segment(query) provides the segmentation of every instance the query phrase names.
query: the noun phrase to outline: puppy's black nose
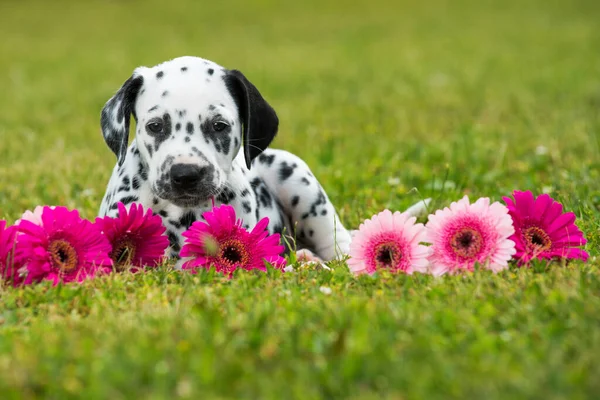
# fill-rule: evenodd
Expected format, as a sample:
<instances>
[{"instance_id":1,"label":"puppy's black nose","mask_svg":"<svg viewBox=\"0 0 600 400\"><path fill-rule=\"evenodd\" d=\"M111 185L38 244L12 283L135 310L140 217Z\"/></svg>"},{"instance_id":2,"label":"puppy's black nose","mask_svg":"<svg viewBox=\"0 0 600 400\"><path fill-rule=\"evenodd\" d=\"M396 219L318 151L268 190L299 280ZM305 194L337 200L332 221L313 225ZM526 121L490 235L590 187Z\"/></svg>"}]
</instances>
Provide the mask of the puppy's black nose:
<instances>
[{"instance_id":1,"label":"puppy's black nose","mask_svg":"<svg viewBox=\"0 0 600 400\"><path fill-rule=\"evenodd\" d=\"M204 178L208 171L208 167L203 167L193 164L173 164L170 170L171 182L174 188L178 190L185 189L192 189L196 187L200 181Z\"/></svg>"}]
</instances>

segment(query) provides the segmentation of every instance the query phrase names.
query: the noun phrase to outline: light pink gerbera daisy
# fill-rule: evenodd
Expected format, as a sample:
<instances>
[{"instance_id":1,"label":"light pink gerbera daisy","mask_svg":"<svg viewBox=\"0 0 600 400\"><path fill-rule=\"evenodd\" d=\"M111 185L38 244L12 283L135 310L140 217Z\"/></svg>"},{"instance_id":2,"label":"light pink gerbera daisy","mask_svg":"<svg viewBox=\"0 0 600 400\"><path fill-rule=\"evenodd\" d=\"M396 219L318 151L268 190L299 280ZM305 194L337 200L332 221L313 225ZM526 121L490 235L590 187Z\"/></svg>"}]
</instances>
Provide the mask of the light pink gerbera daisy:
<instances>
[{"instance_id":1,"label":"light pink gerbera daisy","mask_svg":"<svg viewBox=\"0 0 600 400\"><path fill-rule=\"evenodd\" d=\"M14 225L18 225L22 220L27 220L31 222L41 226L42 224L42 220L41 218L44 207L47 207L51 209L57 208L54 206L36 206L33 211L27 210L22 214L21 219L17 220Z\"/></svg>"},{"instance_id":2,"label":"light pink gerbera daisy","mask_svg":"<svg viewBox=\"0 0 600 400\"><path fill-rule=\"evenodd\" d=\"M192 259L184 263L182 268L194 271L199 267L208 268L214 266L217 271L231 278L234 271L239 268L248 270L257 269L266 271L265 261L282 270L285 266L285 259L279 255L285 250L281 244L279 234L269 235L266 229L268 222L268 218L264 218L257 223L253 230L249 232L242 227L242 221L236 217L234 208L228 205L222 205L202 214L206 222L196 221L183 235L186 239L180 253L181 257L192 257Z\"/></svg>"},{"instance_id":3,"label":"light pink gerbera daisy","mask_svg":"<svg viewBox=\"0 0 600 400\"><path fill-rule=\"evenodd\" d=\"M572 212L563 213L563 206L545 193L535 198L531 192L513 191L514 201L508 197L503 198L506 203L514 223L515 233L510 238L516 244L516 252L514 256L518 261L519 265L527 264L531 259L548 259L559 258L587 260L589 256L587 252L579 248L587 243L582 231L575 225L576 215Z\"/></svg>"},{"instance_id":4,"label":"light pink gerbera daisy","mask_svg":"<svg viewBox=\"0 0 600 400\"><path fill-rule=\"evenodd\" d=\"M386 209L373 217L364 221L356 232L350 245L348 267L355 274L367 273L372 274L379 270L388 270L394 272L402 272L408 274L415 272L426 272L428 263L427 258L430 253L430 248L419 243L425 239L425 227L420 223L416 224L416 218L406 213L392 212Z\"/></svg>"},{"instance_id":5,"label":"light pink gerbera daisy","mask_svg":"<svg viewBox=\"0 0 600 400\"><path fill-rule=\"evenodd\" d=\"M433 252L430 258L430 271L435 275L458 272L462 270L473 271L476 263L495 272L506 269L511 256L515 253L514 242L508 239L514 232L512 221L505 206L498 202L490 203L489 198L481 198L471 205L467 195L460 200L430 216L426 225L427 231L427 241L431 243Z\"/></svg>"},{"instance_id":6,"label":"light pink gerbera daisy","mask_svg":"<svg viewBox=\"0 0 600 400\"><path fill-rule=\"evenodd\" d=\"M153 214L151 209L147 209L145 214L142 205L133 203L128 211L122 203L118 203L118 210L119 216L115 218L110 217L96 218L96 224L108 239L113 250L109 253L115 271L122 271L131 266L131 271L135 272L144 267L154 267L162 261L165 251L169 244L169 240L163 233L167 230L162 223L161 217Z\"/></svg>"},{"instance_id":7,"label":"light pink gerbera daisy","mask_svg":"<svg viewBox=\"0 0 600 400\"><path fill-rule=\"evenodd\" d=\"M98 227L88 221L81 218L77 210L70 211L65 207L57 207L53 208L45 206L42 211L41 218L42 225L26 220L21 220L17 228L20 233L18 237L17 250L18 257L24 261L26 273L24 283L28 284L45 280L51 280L55 285L60 281L64 282L81 281L98 273L108 272L112 263L108 255L111 249L109 242L101 233Z\"/></svg>"},{"instance_id":8,"label":"light pink gerbera daisy","mask_svg":"<svg viewBox=\"0 0 600 400\"><path fill-rule=\"evenodd\" d=\"M18 274L19 264L17 259L15 259L15 249L16 243L15 241L17 232L15 226L7 226L6 221L0 219L0 278L4 281L16 285L20 282L20 278Z\"/></svg>"}]
</instances>

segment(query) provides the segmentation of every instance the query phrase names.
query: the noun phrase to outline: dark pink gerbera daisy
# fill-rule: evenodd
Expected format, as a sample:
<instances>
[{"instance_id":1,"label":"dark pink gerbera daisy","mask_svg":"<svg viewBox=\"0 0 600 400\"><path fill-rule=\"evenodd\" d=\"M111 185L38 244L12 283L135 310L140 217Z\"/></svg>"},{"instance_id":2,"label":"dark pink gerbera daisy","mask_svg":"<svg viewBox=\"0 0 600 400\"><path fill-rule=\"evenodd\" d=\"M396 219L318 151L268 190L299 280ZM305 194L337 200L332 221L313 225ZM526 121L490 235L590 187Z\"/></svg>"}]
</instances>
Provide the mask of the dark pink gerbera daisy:
<instances>
[{"instance_id":1,"label":"dark pink gerbera daisy","mask_svg":"<svg viewBox=\"0 0 600 400\"><path fill-rule=\"evenodd\" d=\"M164 234L166 229L162 223L161 217L153 214L151 209L147 209L145 214L142 205L132 204L128 211L122 203L118 203L119 216L115 218L109 217L97 218L96 223L112 245L112 250L109 254L113 262L114 271L122 271L131 266L131 271L134 272L143 267L154 267L162 261L169 243L168 239Z\"/></svg>"},{"instance_id":2,"label":"dark pink gerbera daisy","mask_svg":"<svg viewBox=\"0 0 600 400\"><path fill-rule=\"evenodd\" d=\"M514 200L508 197L503 198L507 206L515 228L515 233L509 238L515 242L517 252L514 256L520 265L526 264L533 259L549 259L558 258L587 260L589 254L579 247L587 243L582 232L575 224L576 217L573 212L563 213L563 205L546 194L539 195L536 199L530 191L513 191Z\"/></svg>"},{"instance_id":3,"label":"dark pink gerbera daisy","mask_svg":"<svg viewBox=\"0 0 600 400\"><path fill-rule=\"evenodd\" d=\"M20 278L18 274L18 262L15 258L14 253L15 255L16 237L16 228L13 226L7 226L6 221L0 219L0 278L5 281L16 285L20 282Z\"/></svg>"},{"instance_id":4,"label":"dark pink gerbera daisy","mask_svg":"<svg viewBox=\"0 0 600 400\"><path fill-rule=\"evenodd\" d=\"M86 220L81 218L77 210L70 211L65 207L57 207L53 208L45 206L42 211L41 218L41 225L25 219L20 221L18 228L19 233L17 247L17 256L25 262L25 274L24 283L28 284L45 280L51 280L56 285L59 281L66 282L76 281L80 282L99 273L104 273L110 270L112 263L109 257L110 243L101 233L98 227Z\"/></svg>"},{"instance_id":5,"label":"dark pink gerbera daisy","mask_svg":"<svg viewBox=\"0 0 600 400\"><path fill-rule=\"evenodd\" d=\"M285 259L280 256L284 249L280 242L279 234L269 235L266 229L268 222L268 218L261 219L250 233L242 227L242 221L236 217L234 208L228 205L222 205L202 214L206 222L196 221L183 235L186 239L180 253L181 257L193 257L184 263L182 268L194 271L199 267L206 268L215 267L216 271L230 277L236 269L240 268L248 270L257 269L266 271L265 261L280 269L285 268Z\"/></svg>"}]
</instances>

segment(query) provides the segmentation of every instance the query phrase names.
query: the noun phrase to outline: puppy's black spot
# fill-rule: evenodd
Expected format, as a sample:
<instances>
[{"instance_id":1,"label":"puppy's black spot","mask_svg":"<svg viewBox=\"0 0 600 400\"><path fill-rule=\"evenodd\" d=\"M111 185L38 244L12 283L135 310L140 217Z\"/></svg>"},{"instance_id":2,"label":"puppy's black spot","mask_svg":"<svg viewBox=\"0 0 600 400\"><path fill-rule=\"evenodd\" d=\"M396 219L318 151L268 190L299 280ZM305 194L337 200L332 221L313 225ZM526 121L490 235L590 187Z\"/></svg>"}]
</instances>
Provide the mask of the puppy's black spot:
<instances>
[{"instance_id":1,"label":"puppy's black spot","mask_svg":"<svg viewBox=\"0 0 600 400\"><path fill-rule=\"evenodd\" d=\"M116 210L118 208L118 204L117 203L113 203L110 207L111 210Z\"/></svg>"},{"instance_id":2,"label":"puppy's black spot","mask_svg":"<svg viewBox=\"0 0 600 400\"><path fill-rule=\"evenodd\" d=\"M241 197L245 197L249 195L250 193L248 189L243 189L240 194Z\"/></svg>"},{"instance_id":3,"label":"puppy's black spot","mask_svg":"<svg viewBox=\"0 0 600 400\"><path fill-rule=\"evenodd\" d=\"M179 131L181 128L181 123L177 122L179 123L176 123L175 128L176 131Z\"/></svg>"},{"instance_id":4,"label":"puppy's black spot","mask_svg":"<svg viewBox=\"0 0 600 400\"><path fill-rule=\"evenodd\" d=\"M157 79L161 79L164 75L164 72L162 71L160 71L156 73L156 75Z\"/></svg>"},{"instance_id":5,"label":"puppy's black spot","mask_svg":"<svg viewBox=\"0 0 600 400\"><path fill-rule=\"evenodd\" d=\"M260 154L258 158L259 162L268 166L270 166L273 164L275 157L275 155L270 155L268 156L263 153L261 154Z\"/></svg>"},{"instance_id":6,"label":"puppy's black spot","mask_svg":"<svg viewBox=\"0 0 600 400\"><path fill-rule=\"evenodd\" d=\"M314 233L314 230L312 229L310 229L308 233L309 235L309 237L313 237Z\"/></svg>"},{"instance_id":7,"label":"puppy's black spot","mask_svg":"<svg viewBox=\"0 0 600 400\"><path fill-rule=\"evenodd\" d=\"M122 183L126 185L129 185L130 183L130 181L129 176L128 178L127 176L123 178Z\"/></svg>"},{"instance_id":8,"label":"puppy's black spot","mask_svg":"<svg viewBox=\"0 0 600 400\"><path fill-rule=\"evenodd\" d=\"M259 204L263 206L263 208L272 208L273 204L273 200L271 195L265 183L261 178L257 177L250 182L253 189L258 200Z\"/></svg>"},{"instance_id":9,"label":"puppy's black spot","mask_svg":"<svg viewBox=\"0 0 600 400\"><path fill-rule=\"evenodd\" d=\"M119 200L125 205L127 205L134 202L139 200L140 199L136 196L127 196Z\"/></svg>"},{"instance_id":10,"label":"puppy's black spot","mask_svg":"<svg viewBox=\"0 0 600 400\"><path fill-rule=\"evenodd\" d=\"M188 136L185 137L185 142L188 143L191 141L191 138Z\"/></svg>"},{"instance_id":11,"label":"puppy's black spot","mask_svg":"<svg viewBox=\"0 0 600 400\"><path fill-rule=\"evenodd\" d=\"M209 75L213 75L214 71L214 69L210 68L207 70L207 72Z\"/></svg>"},{"instance_id":12,"label":"puppy's black spot","mask_svg":"<svg viewBox=\"0 0 600 400\"><path fill-rule=\"evenodd\" d=\"M154 199L153 197L153 205L158 205L159 201L159 199L155 197Z\"/></svg>"},{"instance_id":13,"label":"puppy's black spot","mask_svg":"<svg viewBox=\"0 0 600 400\"><path fill-rule=\"evenodd\" d=\"M165 91L162 93L162 97L166 97L167 96L169 92L167 91Z\"/></svg>"},{"instance_id":14,"label":"puppy's black spot","mask_svg":"<svg viewBox=\"0 0 600 400\"><path fill-rule=\"evenodd\" d=\"M279 173L279 177L282 182L289 178L293 173L295 168L297 167L297 164L288 165L287 162L283 161L280 168Z\"/></svg>"},{"instance_id":15,"label":"puppy's black spot","mask_svg":"<svg viewBox=\"0 0 600 400\"><path fill-rule=\"evenodd\" d=\"M168 231L167 234L171 247L175 252L179 252L181 248L180 244L179 243L179 239L178 235L171 231Z\"/></svg>"},{"instance_id":16,"label":"puppy's black spot","mask_svg":"<svg viewBox=\"0 0 600 400\"><path fill-rule=\"evenodd\" d=\"M306 178L304 176L301 180L301 182L308 186L309 184L310 186L310 181Z\"/></svg>"},{"instance_id":17,"label":"puppy's black spot","mask_svg":"<svg viewBox=\"0 0 600 400\"><path fill-rule=\"evenodd\" d=\"M188 68L184 66L185 67L181 67L181 71L184 72L185 72L189 69Z\"/></svg>"},{"instance_id":18,"label":"puppy's black spot","mask_svg":"<svg viewBox=\"0 0 600 400\"><path fill-rule=\"evenodd\" d=\"M188 134L192 134L194 130L194 127L192 123L190 122L189 121L186 125L186 130Z\"/></svg>"},{"instance_id":19,"label":"puppy's black spot","mask_svg":"<svg viewBox=\"0 0 600 400\"><path fill-rule=\"evenodd\" d=\"M186 228L187 229L189 229L192 224L196 221L196 216L194 212L190 211L188 211L181 217L179 221L180 225Z\"/></svg>"},{"instance_id":20,"label":"puppy's black spot","mask_svg":"<svg viewBox=\"0 0 600 400\"><path fill-rule=\"evenodd\" d=\"M211 104L212 105L209 105L208 109L210 110L208 111L213 111L217 108L215 106Z\"/></svg>"},{"instance_id":21,"label":"puppy's black spot","mask_svg":"<svg viewBox=\"0 0 600 400\"><path fill-rule=\"evenodd\" d=\"M217 199L218 201L225 204L229 204L236 196L235 192L234 192L230 189L226 187L218 194Z\"/></svg>"},{"instance_id":22,"label":"puppy's black spot","mask_svg":"<svg viewBox=\"0 0 600 400\"><path fill-rule=\"evenodd\" d=\"M179 117L182 118L185 116L186 112L186 110L179 110L178 113Z\"/></svg>"},{"instance_id":23,"label":"puppy's black spot","mask_svg":"<svg viewBox=\"0 0 600 400\"><path fill-rule=\"evenodd\" d=\"M302 218L303 220L308 218L310 215L310 213L305 213L301 216L301 220Z\"/></svg>"},{"instance_id":24,"label":"puppy's black spot","mask_svg":"<svg viewBox=\"0 0 600 400\"><path fill-rule=\"evenodd\" d=\"M150 157L152 157L153 153L153 151L152 147L149 143L145 143L145 146L148 152Z\"/></svg>"},{"instance_id":25,"label":"puppy's black spot","mask_svg":"<svg viewBox=\"0 0 600 400\"><path fill-rule=\"evenodd\" d=\"M283 226L280 224L276 224L273 228L273 229L271 233L277 233L281 234L283 231Z\"/></svg>"},{"instance_id":26,"label":"puppy's black spot","mask_svg":"<svg viewBox=\"0 0 600 400\"><path fill-rule=\"evenodd\" d=\"M164 210L160 210L159 213L159 215L165 218L168 218L168 213Z\"/></svg>"},{"instance_id":27,"label":"puppy's black spot","mask_svg":"<svg viewBox=\"0 0 600 400\"><path fill-rule=\"evenodd\" d=\"M157 105L154 106L147 111L150 112L151 112L156 110L160 107Z\"/></svg>"},{"instance_id":28,"label":"puppy's black spot","mask_svg":"<svg viewBox=\"0 0 600 400\"><path fill-rule=\"evenodd\" d=\"M246 201L245 201L242 202L242 206L243 208L245 213L249 214L252 210L252 208L250 202Z\"/></svg>"},{"instance_id":29,"label":"puppy's black spot","mask_svg":"<svg viewBox=\"0 0 600 400\"><path fill-rule=\"evenodd\" d=\"M298 205L299 201L299 196L294 196L291 201L291 203L292 207L296 207Z\"/></svg>"},{"instance_id":30,"label":"puppy's black spot","mask_svg":"<svg viewBox=\"0 0 600 400\"><path fill-rule=\"evenodd\" d=\"M316 217L318 215L317 212L317 206L326 204L326 198L324 193L321 189L318 194L316 199L313 202L310 207L310 214ZM321 215L326 215L327 211L325 209L321 211Z\"/></svg>"},{"instance_id":31,"label":"puppy's black spot","mask_svg":"<svg viewBox=\"0 0 600 400\"><path fill-rule=\"evenodd\" d=\"M132 181L132 188L136 190L140 188L140 182L138 177L136 176L135 176Z\"/></svg>"},{"instance_id":32,"label":"puppy's black spot","mask_svg":"<svg viewBox=\"0 0 600 400\"><path fill-rule=\"evenodd\" d=\"M237 148L239 147L239 141L237 137L235 137L234 140L234 147Z\"/></svg>"},{"instance_id":33,"label":"puppy's black spot","mask_svg":"<svg viewBox=\"0 0 600 400\"><path fill-rule=\"evenodd\" d=\"M168 222L170 224L176 228L181 230L182 224L179 223L179 222L172 219L169 219Z\"/></svg>"}]
</instances>

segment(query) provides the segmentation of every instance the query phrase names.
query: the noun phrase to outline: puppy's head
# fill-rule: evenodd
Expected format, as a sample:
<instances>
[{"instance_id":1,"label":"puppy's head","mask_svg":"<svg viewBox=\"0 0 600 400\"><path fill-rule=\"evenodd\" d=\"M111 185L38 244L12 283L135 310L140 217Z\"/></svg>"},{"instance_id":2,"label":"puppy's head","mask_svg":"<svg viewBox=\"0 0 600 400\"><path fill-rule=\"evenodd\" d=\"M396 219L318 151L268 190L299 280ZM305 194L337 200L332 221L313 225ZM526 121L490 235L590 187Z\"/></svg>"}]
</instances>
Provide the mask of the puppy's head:
<instances>
[{"instance_id":1,"label":"puppy's head","mask_svg":"<svg viewBox=\"0 0 600 400\"><path fill-rule=\"evenodd\" d=\"M136 121L136 140L143 163L148 170L148 177L154 194L158 197L183 207L193 207L218 194L223 188L231 171L233 161L242 147L247 167L270 144L278 130L278 119L276 113L240 71L228 70L210 61L194 57L181 57L150 68L140 66L103 108L101 118L102 131L107 144L117 156L119 165L125 161L128 145L130 114Z\"/></svg>"}]
</instances>

